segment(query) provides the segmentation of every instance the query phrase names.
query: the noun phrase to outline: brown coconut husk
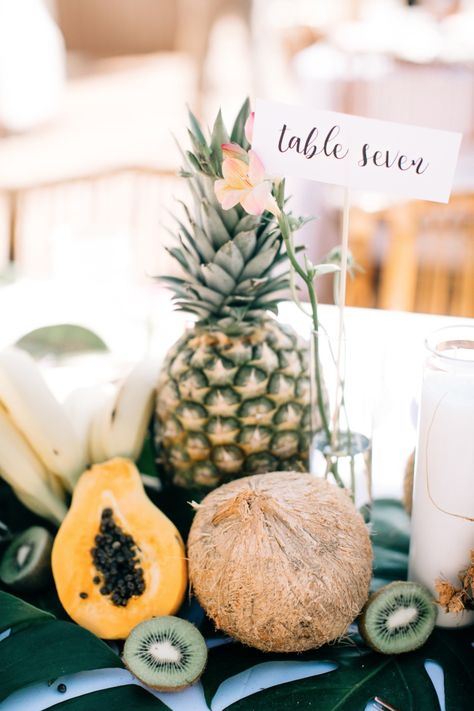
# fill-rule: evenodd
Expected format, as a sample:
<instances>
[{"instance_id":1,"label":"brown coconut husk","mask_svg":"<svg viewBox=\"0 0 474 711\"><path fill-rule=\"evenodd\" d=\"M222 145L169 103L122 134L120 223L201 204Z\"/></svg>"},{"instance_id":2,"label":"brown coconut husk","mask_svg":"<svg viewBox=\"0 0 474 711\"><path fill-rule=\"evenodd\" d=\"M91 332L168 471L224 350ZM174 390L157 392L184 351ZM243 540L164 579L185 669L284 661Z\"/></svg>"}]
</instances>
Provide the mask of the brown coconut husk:
<instances>
[{"instance_id":1,"label":"brown coconut husk","mask_svg":"<svg viewBox=\"0 0 474 711\"><path fill-rule=\"evenodd\" d=\"M243 478L222 486L206 496L198 507L188 540L189 571L191 584L201 604L219 629L246 644L264 651L283 652L301 651L317 647L343 636L367 600L372 570L372 550L366 525L345 491L322 479L296 472L276 472Z\"/></svg>"}]
</instances>

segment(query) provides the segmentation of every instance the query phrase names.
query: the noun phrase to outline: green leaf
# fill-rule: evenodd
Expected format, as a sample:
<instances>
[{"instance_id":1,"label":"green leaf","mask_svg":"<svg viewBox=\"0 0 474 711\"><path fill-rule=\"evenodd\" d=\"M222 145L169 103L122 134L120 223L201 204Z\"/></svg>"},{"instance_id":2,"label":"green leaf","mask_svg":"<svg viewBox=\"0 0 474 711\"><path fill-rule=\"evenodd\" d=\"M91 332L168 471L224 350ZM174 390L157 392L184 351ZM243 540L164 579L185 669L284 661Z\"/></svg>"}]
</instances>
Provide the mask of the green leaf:
<instances>
[{"instance_id":1,"label":"green leaf","mask_svg":"<svg viewBox=\"0 0 474 711\"><path fill-rule=\"evenodd\" d=\"M201 266L201 272L206 283L211 289L215 290L224 295L231 294L235 286L235 280L225 271L218 265L214 263L214 264L205 265Z\"/></svg>"},{"instance_id":2,"label":"green leaf","mask_svg":"<svg viewBox=\"0 0 474 711\"><path fill-rule=\"evenodd\" d=\"M203 285L194 285L188 290L200 300L212 305L214 307L218 307L222 304L224 297L216 291L207 287Z\"/></svg>"},{"instance_id":3,"label":"green leaf","mask_svg":"<svg viewBox=\"0 0 474 711\"><path fill-rule=\"evenodd\" d=\"M373 567L375 576L382 579L386 582L397 580L406 580L407 576L408 559L408 555L399 551L383 548L377 545L373 545L374 560Z\"/></svg>"},{"instance_id":4,"label":"green leaf","mask_svg":"<svg viewBox=\"0 0 474 711\"><path fill-rule=\"evenodd\" d=\"M199 161L194 154L190 151L186 151L186 156L188 160L196 171L201 171L201 166Z\"/></svg>"},{"instance_id":5,"label":"green leaf","mask_svg":"<svg viewBox=\"0 0 474 711\"><path fill-rule=\"evenodd\" d=\"M260 223L260 218L249 214L245 214L238 222L235 228L236 233L241 232L255 232Z\"/></svg>"},{"instance_id":6,"label":"green leaf","mask_svg":"<svg viewBox=\"0 0 474 711\"><path fill-rule=\"evenodd\" d=\"M242 231L238 233L234 239L233 243L238 247L243 257L246 261L250 259L253 254L254 254L256 245L256 236L254 230L249 231Z\"/></svg>"},{"instance_id":7,"label":"green leaf","mask_svg":"<svg viewBox=\"0 0 474 711\"><path fill-rule=\"evenodd\" d=\"M210 241L209 238L201 226L194 222L192 224L195 236L195 240L196 246L199 250L203 256L203 261L208 262L213 261L215 254L215 250Z\"/></svg>"},{"instance_id":8,"label":"green leaf","mask_svg":"<svg viewBox=\"0 0 474 711\"><path fill-rule=\"evenodd\" d=\"M72 623L52 620L24 628L0 642L0 701L28 684L50 680L66 674L96 669L122 667L121 659L103 642L86 630Z\"/></svg>"},{"instance_id":9,"label":"green leaf","mask_svg":"<svg viewBox=\"0 0 474 711\"><path fill-rule=\"evenodd\" d=\"M281 179L278 183L276 187L276 192L275 196L277 203L281 210L285 209L284 208L285 200L285 179Z\"/></svg>"},{"instance_id":10,"label":"green leaf","mask_svg":"<svg viewBox=\"0 0 474 711\"><path fill-rule=\"evenodd\" d=\"M95 352L105 352L109 350L104 341L96 334L90 330L81 326L70 324L57 324L36 329L26 334L14 344L24 350L37 359L47 356L53 356L58 358L75 354Z\"/></svg>"},{"instance_id":11,"label":"green leaf","mask_svg":"<svg viewBox=\"0 0 474 711\"><path fill-rule=\"evenodd\" d=\"M216 209L208 201L202 200L202 208L204 216L205 230L210 237L213 245L216 249L229 242L230 237L229 233L220 216Z\"/></svg>"},{"instance_id":12,"label":"green leaf","mask_svg":"<svg viewBox=\"0 0 474 711\"><path fill-rule=\"evenodd\" d=\"M270 662L301 661L340 662L346 660L365 658L369 653L355 649L346 645L337 647L327 646L304 653L291 654L264 653L254 649L245 647L237 643L223 645L209 649L209 658L207 667L201 680L206 700L209 705L222 682L234 676L259 664ZM251 704L247 698L248 709L252 709L255 702L260 698L261 694L251 696ZM276 709L293 708L291 704L287 707L270 705L266 708ZM301 684L303 680L300 680L294 684Z\"/></svg>"},{"instance_id":13,"label":"green leaf","mask_svg":"<svg viewBox=\"0 0 474 711\"><path fill-rule=\"evenodd\" d=\"M209 309L202 306L192 301L180 300L176 302L176 311L181 311L194 314L201 319L206 319L209 315Z\"/></svg>"},{"instance_id":14,"label":"green leaf","mask_svg":"<svg viewBox=\"0 0 474 711\"><path fill-rule=\"evenodd\" d=\"M250 113L250 103L249 98L247 98L242 105L236 118L232 129L230 138L231 142L237 143L247 150L249 146L249 144L245 136L245 124Z\"/></svg>"},{"instance_id":15,"label":"green leaf","mask_svg":"<svg viewBox=\"0 0 474 711\"><path fill-rule=\"evenodd\" d=\"M208 662L204 673L201 679L206 700L209 706L217 690L222 682L229 678L258 664L268 661L273 661L277 655L272 655L264 654L253 648L247 648L235 643L230 643L225 645L212 648L208 650Z\"/></svg>"},{"instance_id":16,"label":"green leaf","mask_svg":"<svg viewBox=\"0 0 474 711\"><path fill-rule=\"evenodd\" d=\"M401 711L439 711L440 707L435 690L424 667L426 659L436 661L443 667L445 681L446 711L469 711L472 707L472 700L474 692L474 653L471 642L474 635L472 630L456 631L437 629L423 648L412 653L396 656L385 656L355 648L326 647L326 658L339 664L338 670L326 674L276 686L235 703L228 707L234 711L281 711L298 706L305 708L315 707L318 711L364 711L369 700L379 696ZM307 659L309 655L297 655L299 660Z\"/></svg>"},{"instance_id":17,"label":"green leaf","mask_svg":"<svg viewBox=\"0 0 474 711\"><path fill-rule=\"evenodd\" d=\"M401 552L408 553L410 536L410 519L400 501L389 499L381 499L375 501L372 509L371 521L373 542L380 547L394 549Z\"/></svg>"},{"instance_id":18,"label":"green leaf","mask_svg":"<svg viewBox=\"0 0 474 711\"><path fill-rule=\"evenodd\" d=\"M261 277L266 270L274 264L278 249L275 246L259 253L248 262L247 263L242 273L241 278L243 279L257 277Z\"/></svg>"},{"instance_id":19,"label":"green leaf","mask_svg":"<svg viewBox=\"0 0 474 711\"><path fill-rule=\"evenodd\" d=\"M395 707L404 711L440 711L436 694L430 680L423 667L423 661L409 662L407 658L385 657L375 654L364 654L354 650L352 654L341 656L336 655L339 667L336 671L276 686L237 702L228 707L234 711L266 711L270 709L277 711L296 707L307 708L313 707L319 711L364 711L368 702L376 696L383 698Z\"/></svg>"},{"instance_id":20,"label":"green leaf","mask_svg":"<svg viewBox=\"0 0 474 711\"><path fill-rule=\"evenodd\" d=\"M198 141L201 147L207 147L207 143L203 133L199 122L192 112L188 110L189 121L191 125L191 129L193 134Z\"/></svg>"},{"instance_id":21,"label":"green leaf","mask_svg":"<svg viewBox=\"0 0 474 711\"><path fill-rule=\"evenodd\" d=\"M425 658L438 662L444 670L444 675L446 702L446 711L462 711L472 709L474 694L474 629L471 627L457 630L450 630L436 629L425 647L417 653Z\"/></svg>"},{"instance_id":22,"label":"green leaf","mask_svg":"<svg viewBox=\"0 0 474 711\"><path fill-rule=\"evenodd\" d=\"M37 608L8 593L0 591L0 633L10 628L14 628L19 625L31 624L39 622L46 622L55 618L52 615Z\"/></svg>"},{"instance_id":23,"label":"green leaf","mask_svg":"<svg viewBox=\"0 0 474 711\"><path fill-rule=\"evenodd\" d=\"M255 293L264 286L268 284L269 280L268 277L260 279L254 278L246 279L240 282L236 288L234 295L252 293L255 297Z\"/></svg>"},{"instance_id":24,"label":"green leaf","mask_svg":"<svg viewBox=\"0 0 474 711\"><path fill-rule=\"evenodd\" d=\"M91 693L62 702L48 708L52 710L65 711L100 711L102 708L105 711L114 711L119 709L122 711L155 711L158 709L168 709L168 707L146 690L136 685L128 685L103 690Z\"/></svg>"},{"instance_id":25,"label":"green leaf","mask_svg":"<svg viewBox=\"0 0 474 711\"><path fill-rule=\"evenodd\" d=\"M229 142L229 137L222 118L221 110L219 110L213 128L211 136L211 157L216 173L221 174L222 154L221 145Z\"/></svg>"},{"instance_id":26,"label":"green leaf","mask_svg":"<svg viewBox=\"0 0 474 711\"><path fill-rule=\"evenodd\" d=\"M244 259L241 252L234 242L230 241L223 245L217 252L215 258L215 263L221 267L236 281L237 281L244 267Z\"/></svg>"},{"instance_id":27,"label":"green leaf","mask_svg":"<svg viewBox=\"0 0 474 711\"><path fill-rule=\"evenodd\" d=\"M187 274L190 274L197 277L198 269L197 265L193 262L187 260L185 255L181 249L177 247L165 247L166 251L175 259L177 260Z\"/></svg>"}]
</instances>

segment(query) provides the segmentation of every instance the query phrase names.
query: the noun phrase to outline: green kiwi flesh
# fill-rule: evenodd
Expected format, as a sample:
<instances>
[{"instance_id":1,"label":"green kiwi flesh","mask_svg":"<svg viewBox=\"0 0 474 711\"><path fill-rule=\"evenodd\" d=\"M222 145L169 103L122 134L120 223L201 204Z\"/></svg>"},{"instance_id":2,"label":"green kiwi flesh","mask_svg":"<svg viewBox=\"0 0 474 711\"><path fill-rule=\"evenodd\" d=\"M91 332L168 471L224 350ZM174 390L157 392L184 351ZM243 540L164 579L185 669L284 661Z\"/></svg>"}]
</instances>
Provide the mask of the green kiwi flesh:
<instances>
[{"instance_id":1,"label":"green kiwi flesh","mask_svg":"<svg viewBox=\"0 0 474 711\"><path fill-rule=\"evenodd\" d=\"M422 646L427 640L434 628L437 612L435 603L429 590L416 582L396 581L385 586L373 594L366 603L359 619L359 629L362 636L368 645L376 651L385 654L398 654L412 651Z\"/></svg>"},{"instance_id":2,"label":"green kiwi flesh","mask_svg":"<svg viewBox=\"0 0 474 711\"><path fill-rule=\"evenodd\" d=\"M0 562L0 580L6 586L18 591L31 591L41 589L49 582L51 573L51 553L53 541L52 535L45 528L34 526L27 529L15 537L5 551Z\"/></svg>"},{"instance_id":3,"label":"green kiwi flesh","mask_svg":"<svg viewBox=\"0 0 474 711\"><path fill-rule=\"evenodd\" d=\"M172 616L162 616L153 618L141 623L134 628L125 642L123 650L123 660L128 669L141 681L148 686L161 691L178 691L192 684L201 676L207 661L207 648L204 638L194 625L183 619Z\"/></svg>"}]
</instances>

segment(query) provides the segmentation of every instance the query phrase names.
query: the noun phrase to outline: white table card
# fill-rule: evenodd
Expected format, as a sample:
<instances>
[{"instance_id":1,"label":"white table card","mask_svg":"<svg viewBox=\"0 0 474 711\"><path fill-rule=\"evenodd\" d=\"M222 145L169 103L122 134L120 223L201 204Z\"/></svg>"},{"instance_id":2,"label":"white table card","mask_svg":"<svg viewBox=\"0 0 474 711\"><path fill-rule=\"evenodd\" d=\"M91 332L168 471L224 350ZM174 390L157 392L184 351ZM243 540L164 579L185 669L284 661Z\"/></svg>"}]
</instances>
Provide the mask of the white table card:
<instances>
[{"instance_id":1,"label":"white table card","mask_svg":"<svg viewBox=\"0 0 474 711\"><path fill-rule=\"evenodd\" d=\"M275 176L291 176L349 187L448 203L462 134L372 119L306 107L298 107L257 99L252 147L260 157L268 174Z\"/></svg>"}]
</instances>

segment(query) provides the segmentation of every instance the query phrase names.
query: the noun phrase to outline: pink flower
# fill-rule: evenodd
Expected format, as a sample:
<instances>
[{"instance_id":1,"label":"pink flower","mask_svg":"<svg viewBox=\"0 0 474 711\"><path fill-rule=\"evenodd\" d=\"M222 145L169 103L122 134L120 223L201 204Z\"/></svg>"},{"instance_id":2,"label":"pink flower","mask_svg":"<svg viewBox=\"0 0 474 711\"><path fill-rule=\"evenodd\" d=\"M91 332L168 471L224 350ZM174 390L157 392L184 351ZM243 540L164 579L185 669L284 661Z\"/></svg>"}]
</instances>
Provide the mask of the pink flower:
<instances>
[{"instance_id":1,"label":"pink flower","mask_svg":"<svg viewBox=\"0 0 474 711\"><path fill-rule=\"evenodd\" d=\"M238 144L234 143L229 143L225 144L222 144L221 147L224 159L229 158L237 158L243 160L247 162L248 158L247 152Z\"/></svg>"},{"instance_id":2,"label":"pink flower","mask_svg":"<svg viewBox=\"0 0 474 711\"><path fill-rule=\"evenodd\" d=\"M214 188L216 196L221 205L225 209L229 209L240 203L246 212L253 215L260 215L266 210L278 217L281 213L272 194L272 181L266 177L264 167L262 163L254 151L240 153L233 147L237 144L224 144L222 148L225 157L222 165L223 179L216 180ZM248 162L244 159L248 157Z\"/></svg>"},{"instance_id":3,"label":"pink flower","mask_svg":"<svg viewBox=\"0 0 474 711\"><path fill-rule=\"evenodd\" d=\"M255 112L251 112L248 117L245 124L244 130L246 138L249 144L252 144L253 136L254 122L255 116Z\"/></svg>"}]
</instances>

